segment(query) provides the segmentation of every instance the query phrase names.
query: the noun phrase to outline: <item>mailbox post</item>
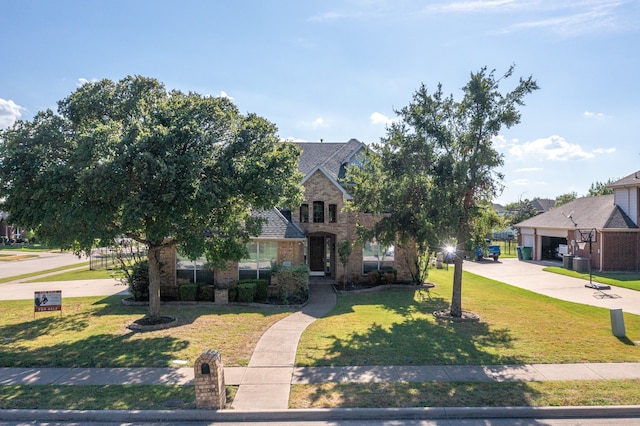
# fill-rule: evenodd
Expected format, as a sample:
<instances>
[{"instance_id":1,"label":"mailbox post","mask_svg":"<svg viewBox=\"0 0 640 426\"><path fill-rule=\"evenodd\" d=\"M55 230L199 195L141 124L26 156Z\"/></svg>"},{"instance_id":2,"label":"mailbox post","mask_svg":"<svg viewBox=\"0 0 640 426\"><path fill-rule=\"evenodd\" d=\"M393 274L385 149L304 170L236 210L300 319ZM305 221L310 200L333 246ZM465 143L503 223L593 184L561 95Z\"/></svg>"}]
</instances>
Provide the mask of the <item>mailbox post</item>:
<instances>
[{"instance_id":1,"label":"mailbox post","mask_svg":"<svg viewBox=\"0 0 640 426\"><path fill-rule=\"evenodd\" d=\"M199 409L216 409L214 410L224 409L226 401L226 394L224 378L224 371L220 353L214 350L207 350L196 359L194 366L194 377L196 397L196 407Z\"/></svg>"}]
</instances>

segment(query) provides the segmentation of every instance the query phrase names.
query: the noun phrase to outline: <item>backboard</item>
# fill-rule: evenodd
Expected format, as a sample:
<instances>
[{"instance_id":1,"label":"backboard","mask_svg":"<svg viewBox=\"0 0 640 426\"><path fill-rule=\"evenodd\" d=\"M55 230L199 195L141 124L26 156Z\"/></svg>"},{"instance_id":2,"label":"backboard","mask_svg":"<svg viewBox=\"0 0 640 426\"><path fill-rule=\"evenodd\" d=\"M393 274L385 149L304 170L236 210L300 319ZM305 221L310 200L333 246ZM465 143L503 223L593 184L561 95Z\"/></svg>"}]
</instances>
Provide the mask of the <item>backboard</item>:
<instances>
[{"instance_id":1,"label":"backboard","mask_svg":"<svg viewBox=\"0 0 640 426\"><path fill-rule=\"evenodd\" d=\"M597 242L597 232L595 228L588 229L580 228L575 228L575 241L579 243L593 242Z\"/></svg>"}]
</instances>

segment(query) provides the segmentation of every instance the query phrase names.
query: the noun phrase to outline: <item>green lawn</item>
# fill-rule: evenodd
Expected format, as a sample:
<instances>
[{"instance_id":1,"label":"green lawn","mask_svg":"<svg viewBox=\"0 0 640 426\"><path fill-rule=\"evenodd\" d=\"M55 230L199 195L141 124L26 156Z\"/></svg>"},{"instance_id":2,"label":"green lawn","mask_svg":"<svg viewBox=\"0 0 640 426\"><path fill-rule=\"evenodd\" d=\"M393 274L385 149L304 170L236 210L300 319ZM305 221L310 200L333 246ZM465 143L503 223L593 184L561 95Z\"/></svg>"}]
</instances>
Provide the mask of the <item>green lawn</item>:
<instances>
[{"instance_id":1,"label":"green lawn","mask_svg":"<svg viewBox=\"0 0 640 426\"><path fill-rule=\"evenodd\" d=\"M259 338L270 325L289 314L277 308L225 307L211 304L201 305L163 306L162 314L178 317L180 325L167 330L139 333L132 332L126 328L127 324L147 313L147 307L130 307L121 304L122 296L63 299L62 312L39 313L34 317L33 300L13 301L0 301L0 367L164 367L173 365L172 360L183 360L192 365L197 357L208 349L219 350L226 366L246 365Z\"/></svg>"},{"instance_id":2,"label":"green lawn","mask_svg":"<svg viewBox=\"0 0 640 426\"><path fill-rule=\"evenodd\" d=\"M636 273L616 272L602 272L592 271L592 281L604 284L626 288L634 290L640 291L640 274ZM544 268L545 271L583 279L589 281L590 277L588 272L584 273L577 272L573 270L569 270L558 266Z\"/></svg>"},{"instance_id":3,"label":"green lawn","mask_svg":"<svg viewBox=\"0 0 640 426\"><path fill-rule=\"evenodd\" d=\"M298 349L297 366L341 365L504 364L520 363L640 361L640 347L633 345L632 340L640 340L640 316L625 314L628 339L618 339L611 335L608 310L559 301L464 272L463 308L481 315L480 323L435 322L431 312L449 306L453 268L431 271L430 280L437 285L429 293L412 288L390 289L377 293L339 295L337 306L328 316L313 323L303 334ZM120 296L63 299L63 313L38 313L34 319L32 301L0 301L0 367L157 367L173 365L172 360L184 360L190 366L205 349L219 349L227 366L246 365L260 336L272 324L289 314L276 308L225 307L214 305L163 306L163 313L180 317L180 326L166 330L141 333L130 332L125 325L144 315L148 308L122 306ZM601 381L501 383L338 383L292 386L290 407L400 407L404 406L581 405L640 404L639 380L605 380ZM116 409L189 408L193 406L192 387L166 386L0 386L0 408Z\"/></svg>"},{"instance_id":4,"label":"green lawn","mask_svg":"<svg viewBox=\"0 0 640 426\"><path fill-rule=\"evenodd\" d=\"M83 280L104 279L116 278L117 279L125 277L122 270L118 268L110 270L102 269L91 270L87 268L78 269L62 272L58 274L50 275L24 282L42 282L65 281Z\"/></svg>"},{"instance_id":5,"label":"green lawn","mask_svg":"<svg viewBox=\"0 0 640 426\"><path fill-rule=\"evenodd\" d=\"M24 274L19 275L0 278L0 283L3 283L16 280L20 280L41 275L60 271L64 271L70 269L77 268L85 265L89 265L89 262L81 262L76 264L63 266L55 268Z\"/></svg>"},{"instance_id":6,"label":"green lawn","mask_svg":"<svg viewBox=\"0 0 640 426\"><path fill-rule=\"evenodd\" d=\"M371 407L386 408L409 407L458 407L575 406L640 405L639 380L601 380L595 381L516 382L428 383L329 383L318 385L293 385L291 391L289 408L295 409L316 408L366 408Z\"/></svg>"},{"instance_id":7,"label":"green lawn","mask_svg":"<svg viewBox=\"0 0 640 426\"><path fill-rule=\"evenodd\" d=\"M296 363L300 366L476 364L499 364L640 361L640 347L632 344L631 340L640 340L640 316L624 314L628 339L618 339L611 334L609 310L557 300L465 272L463 280L463 308L480 315L481 321L477 323L438 323L431 313L449 306L453 268L448 270L431 270L429 279L437 286L428 293L411 289L390 289L384 292L340 295L336 307L330 315L315 322L303 333L298 349Z\"/></svg>"}]
</instances>

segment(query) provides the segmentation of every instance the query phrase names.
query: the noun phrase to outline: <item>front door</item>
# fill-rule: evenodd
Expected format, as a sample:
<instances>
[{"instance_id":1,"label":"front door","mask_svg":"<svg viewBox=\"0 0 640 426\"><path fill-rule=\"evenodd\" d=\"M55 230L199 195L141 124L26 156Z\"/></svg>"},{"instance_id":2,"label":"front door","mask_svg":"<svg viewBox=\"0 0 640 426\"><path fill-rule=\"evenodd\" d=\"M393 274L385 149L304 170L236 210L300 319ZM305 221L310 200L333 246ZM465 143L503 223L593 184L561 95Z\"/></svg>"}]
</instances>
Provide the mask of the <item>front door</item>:
<instances>
[{"instance_id":1,"label":"front door","mask_svg":"<svg viewBox=\"0 0 640 426\"><path fill-rule=\"evenodd\" d=\"M332 253L332 237L324 235L322 236L309 236L309 260L310 276L331 276L333 258Z\"/></svg>"}]
</instances>

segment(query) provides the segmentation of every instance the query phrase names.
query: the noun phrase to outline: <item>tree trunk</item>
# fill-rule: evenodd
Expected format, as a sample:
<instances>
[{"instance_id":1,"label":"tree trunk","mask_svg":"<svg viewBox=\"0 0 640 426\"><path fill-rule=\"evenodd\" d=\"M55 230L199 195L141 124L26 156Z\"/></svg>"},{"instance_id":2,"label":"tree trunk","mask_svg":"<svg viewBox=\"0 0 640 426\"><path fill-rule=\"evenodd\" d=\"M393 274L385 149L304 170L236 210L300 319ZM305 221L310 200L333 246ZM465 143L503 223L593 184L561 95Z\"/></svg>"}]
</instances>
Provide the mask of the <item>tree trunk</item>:
<instances>
[{"instance_id":1,"label":"tree trunk","mask_svg":"<svg viewBox=\"0 0 640 426\"><path fill-rule=\"evenodd\" d=\"M457 244L456 255L454 258L454 267L453 286L451 308L451 317L462 317L462 311L461 299L462 295L462 275L464 251L464 245L458 241Z\"/></svg>"},{"instance_id":2,"label":"tree trunk","mask_svg":"<svg viewBox=\"0 0 640 426\"><path fill-rule=\"evenodd\" d=\"M149 279L149 310L148 317L156 321L160 321L160 303L161 299L160 292L161 272L160 257L161 246L150 245L148 251Z\"/></svg>"}]
</instances>

